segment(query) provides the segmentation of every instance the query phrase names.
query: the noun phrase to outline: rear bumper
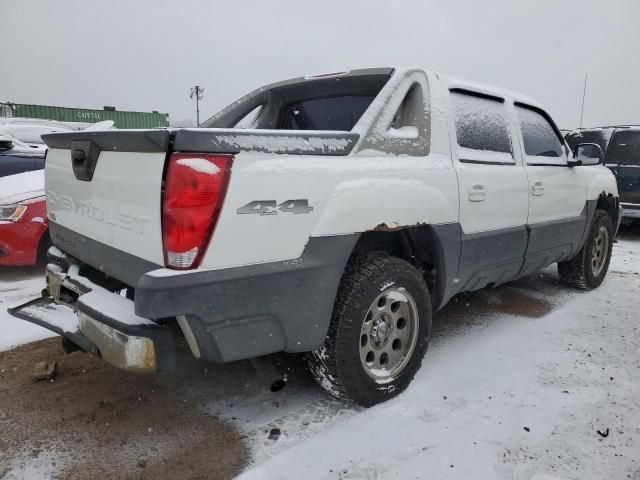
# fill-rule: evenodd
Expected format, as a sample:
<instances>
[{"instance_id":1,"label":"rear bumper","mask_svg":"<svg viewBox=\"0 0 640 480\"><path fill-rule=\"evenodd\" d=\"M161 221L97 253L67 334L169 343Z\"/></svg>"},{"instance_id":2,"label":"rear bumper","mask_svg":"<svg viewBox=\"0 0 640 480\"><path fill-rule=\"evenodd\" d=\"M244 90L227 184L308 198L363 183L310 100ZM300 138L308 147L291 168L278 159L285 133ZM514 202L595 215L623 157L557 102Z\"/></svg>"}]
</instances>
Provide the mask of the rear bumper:
<instances>
[{"instance_id":1,"label":"rear bumper","mask_svg":"<svg viewBox=\"0 0 640 480\"><path fill-rule=\"evenodd\" d=\"M67 259L68 265L66 270L55 264L48 264L47 269L47 286L42 297L8 310L10 314L18 318L37 324L65 337L85 352L97 354L108 363L125 370L145 373L171 370L175 368L175 342L170 328L135 315L132 301L93 283L88 279L78 274L78 265Z\"/></svg>"},{"instance_id":2,"label":"rear bumper","mask_svg":"<svg viewBox=\"0 0 640 480\"><path fill-rule=\"evenodd\" d=\"M627 218L636 219L640 219L640 204L628 203L621 203L622 217Z\"/></svg>"},{"instance_id":3,"label":"rear bumper","mask_svg":"<svg viewBox=\"0 0 640 480\"><path fill-rule=\"evenodd\" d=\"M342 273L359 235L311 238L302 256L294 260L210 271L174 272L153 266L131 283L122 283L135 289L134 301L111 292L114 288L101 281L97 285L78 273L86 265L99 265L101 270L113 279L109 269L129 268L134 272L145 271L146 265L136 265L136 258L120 252L119 257L109 254L112 248L87 238L79 239L66 234L75 245L83 244L83 255L101 254L99 261L86 259L84 263L54 247L49 252L49 278L54 274L62 278L63 290L72 292L74 301L68 302L49 285L44 299L55 299L34 313L28 304L10 310L13 315L44 326L76 342L70 334L81 334L95 346L98 353L110 363L121 367L123 360L113 361L106 352L113 348L118 354L116 358L122 359L124 346L116 342L123 334L128 342L146 338L152 341L157 370L170 369L175 362L175 342L167 325L177 321L194 355L208 361L226 362L255 357L281 351L302 352L319 348L325 339ZM67 318L75 318L77 323L72 332L56 330L52 317L57 315L64 313ZM140 371L153 371L150 365L127 360L123 368ZM91 346L82 349L91 351Z\"/></svg>"},{"instance_id":4,"label":"rear bumper","mask_svg":"<svg viewBox=\"0 0 640 480\"><path fill-rule=\"evenodd\" d=\"M346 264L360 235L356 235L311 238L302 256L294 260L274 262L219 270L184 273L171 272L163 269L149 272L140 277L135 288L135 314L152 319L183 316L194 339L201 357L207 361L226 362L255 357L281 351L292 352L304 352L318 348L323 344L329 325L339 284Z\"/></svg>"}]
</instances>

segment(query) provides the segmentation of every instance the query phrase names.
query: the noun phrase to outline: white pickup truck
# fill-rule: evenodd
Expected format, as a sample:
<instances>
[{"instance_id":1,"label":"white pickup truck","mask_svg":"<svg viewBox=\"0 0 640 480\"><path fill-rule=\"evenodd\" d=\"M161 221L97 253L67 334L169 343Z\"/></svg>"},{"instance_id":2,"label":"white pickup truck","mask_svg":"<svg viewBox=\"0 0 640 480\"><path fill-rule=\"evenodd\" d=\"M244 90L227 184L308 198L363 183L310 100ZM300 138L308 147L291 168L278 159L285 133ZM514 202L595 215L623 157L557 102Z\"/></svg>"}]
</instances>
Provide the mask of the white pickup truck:
<instances>
[{"instance_id":1,"label":"white pickup truck","mask_svg":"<svg viewBox=\"0 0 640 480\"><path fill-rule=\"evenodd\" d=\"M159 372L174 368L176 335L183 335L194 355L207 361L228 362L278 352L307 352L311 372L329 393L367 406L386 400L406 388L421 365L428 344L432 314L457 293L499 285L557 262L561 278L582 289L596 288L605 278L620 214L615 177L603 166L598 145L581 144L571 153L554 122L539 104L522 95L420 69L378 68L299 78L262 87L230 105L198 128L63 133L47 135L46 188L51 239L44 296L10 310L12 315L44 326L64 336L64 343L101 356L106 362L131 371Z\"/></svg>"}]
</instances>

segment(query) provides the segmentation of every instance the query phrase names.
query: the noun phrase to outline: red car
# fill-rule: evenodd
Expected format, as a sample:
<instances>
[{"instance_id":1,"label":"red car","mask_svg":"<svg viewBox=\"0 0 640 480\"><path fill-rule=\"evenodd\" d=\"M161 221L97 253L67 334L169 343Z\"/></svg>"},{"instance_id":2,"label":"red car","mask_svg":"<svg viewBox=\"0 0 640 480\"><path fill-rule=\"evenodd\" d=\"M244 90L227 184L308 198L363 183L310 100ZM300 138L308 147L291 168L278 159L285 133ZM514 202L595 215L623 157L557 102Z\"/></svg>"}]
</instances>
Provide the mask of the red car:
<instances>
[{"instance_id":1,"label":"red car","mask_svg":"<svg viewBox=\"0 0 640 480\"><path fill-rule=\"evenodd\" d=\"M7 265L33 265L46 256L46 252L49 245L48 223L44 191L44 170L38 170L0 177L0 266Z\"/></svg>"}]
</instances>

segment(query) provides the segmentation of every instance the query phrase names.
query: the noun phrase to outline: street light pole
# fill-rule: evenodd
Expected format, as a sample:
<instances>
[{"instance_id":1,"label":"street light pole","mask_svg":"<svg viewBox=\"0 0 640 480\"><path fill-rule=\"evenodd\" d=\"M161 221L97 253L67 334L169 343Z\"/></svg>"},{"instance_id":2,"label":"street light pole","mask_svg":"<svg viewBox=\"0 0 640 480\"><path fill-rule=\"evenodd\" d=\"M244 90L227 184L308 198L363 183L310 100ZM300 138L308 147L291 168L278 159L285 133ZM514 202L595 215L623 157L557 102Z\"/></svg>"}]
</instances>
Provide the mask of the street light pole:
<instances>
[{"instance_id":1,"label":"street light pole","mask_svg":"<svg viewBox=\"0 0 640 480\"><path fill-rule=\"evenodd\" d=\"M199 117L199 99L200 101L203 97L204 93L204 88L203 88L198 85L196 85L190 89L190 98L194 98L195 96L196 104L197 126L201 125L200 124Z\"/></svg>"}]
</instances>

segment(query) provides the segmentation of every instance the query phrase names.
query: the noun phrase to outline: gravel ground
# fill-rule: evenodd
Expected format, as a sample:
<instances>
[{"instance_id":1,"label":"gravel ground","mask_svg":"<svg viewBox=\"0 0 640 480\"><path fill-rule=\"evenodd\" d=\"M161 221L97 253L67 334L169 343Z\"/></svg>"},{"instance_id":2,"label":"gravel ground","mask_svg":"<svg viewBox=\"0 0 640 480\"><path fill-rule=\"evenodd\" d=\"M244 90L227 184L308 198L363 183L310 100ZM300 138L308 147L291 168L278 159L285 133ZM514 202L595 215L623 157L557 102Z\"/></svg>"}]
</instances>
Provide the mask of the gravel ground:
<instances>
[{"instance_id":1,"label":"gravel ground","mask_svg":"<svg viewBox=\"0 0 640 480\"><path fill-rule=\"evenodd\" d=\"M202 406L208 401L207 392L214 384L203 380L203 371L196 366L178 375L145 376L127 373L111 367L92 357L80 353L64 354L58 337L32 343L0 354L0 477L13 478L47 477L77 479L110 478L186 479L207 478L232 479L246 463L247 451L237 430L213 417L202 413ZM34 382L31 369L40 361L57 362L57 373L53 379Z\"/></svg>"}]
</instances>

